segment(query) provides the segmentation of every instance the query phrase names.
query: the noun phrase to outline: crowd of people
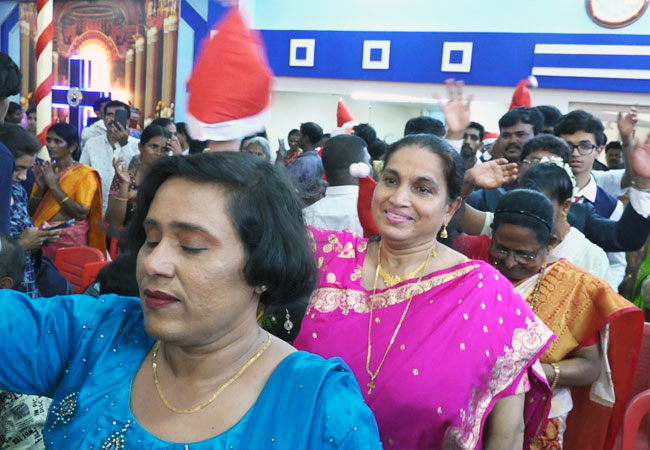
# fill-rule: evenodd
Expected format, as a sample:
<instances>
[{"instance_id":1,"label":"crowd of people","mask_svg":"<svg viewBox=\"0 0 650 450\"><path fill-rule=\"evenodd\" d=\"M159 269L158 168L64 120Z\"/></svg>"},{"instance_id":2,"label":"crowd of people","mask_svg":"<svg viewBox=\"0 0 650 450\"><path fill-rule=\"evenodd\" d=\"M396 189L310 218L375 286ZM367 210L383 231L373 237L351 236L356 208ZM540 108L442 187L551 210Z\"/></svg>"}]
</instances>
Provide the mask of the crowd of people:
<instances>
[{"instance_id":1,"label":"crowd of people","mask_svg":"<svg viewBox=\"0 0 650 450\"><path fill-rule=\"evenodd\" d=\"M553 106L515 105L500 118L496 136L474 120L462 83L447 82L449 101L439 104L445 121L422 115L408 120L402 138L388 144L370 123L356 123L327 134L316 122L296 123L274 153L256 114L207 123L195 98L191 98L188 124L158 117L141 130L130 126L131 106L108 98L96 103L97 121L80 131L68 123L55 123L46 132L47 158L42 160L33 117L7 99L20 91L20 71L7 55L0 53L0 232L0 390L0 447L42 448L315 449L523 449L611 449L618 436L640 350L644 315L650 307L650 256L646 255L650 224L650 138L635 135L636 111L618 115L619 141L608 141L601 120L584 110L562 114ZM48 273L59 248L89 245L114 258L82 296L58 290ZM234 12L210 45L215 48L241 20ZM205 64L199 63L189 87L195 87ZM270 87L268 72L260 70L260 86Z\"/></svg>"}]
</instances>

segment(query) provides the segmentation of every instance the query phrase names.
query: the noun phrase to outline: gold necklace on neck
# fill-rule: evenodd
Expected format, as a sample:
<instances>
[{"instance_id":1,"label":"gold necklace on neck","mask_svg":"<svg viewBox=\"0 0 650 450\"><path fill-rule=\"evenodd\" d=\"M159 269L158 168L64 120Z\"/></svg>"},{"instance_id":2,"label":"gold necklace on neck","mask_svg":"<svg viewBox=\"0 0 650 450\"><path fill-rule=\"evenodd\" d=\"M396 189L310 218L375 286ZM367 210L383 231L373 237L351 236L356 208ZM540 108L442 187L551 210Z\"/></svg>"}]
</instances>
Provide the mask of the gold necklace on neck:
<instances>
[{"instance_id":1,"label":"gold necklace on neck","mask_svg":"<svg viewBox=\"0 0 650 450\"><path fill-rule=\"evenodd\" d=\"M378 272L387 288L389 288L399 283L409 279L415 278L418 273L423 270L424 266L428 263L428 258L419 265L416 269L409 273L405 275L393 275L389 274L385 271L381 265L380 251L378 251L378 262L377 266ZM436 255L434 249L431 249L432 255L434 258Z\"/></svg>"},{"instance_id":2,"label":"gold necklace on neck","mask_svg":"<svg viewBox=\"0 0 650 450\"><path fill-rule=\"evenodd\" d=\"M416 285L412 288L410 297L399 321L395 329L378 367L374 372L370 368L372 348L371 336L373 319L374 304L377 286L378 277L380 272L381 252L381 242L378 249L378 260L374 280L373 293L370 302L370 312L368 332L368 343L366 367L366 371L370 377L370 381L367 385L368 389L368 395L371 395L376 386L375 381L383 365L389 351L394 343L404 321L414 296L418 289L426 268L431 258L436 256L435 245L427 255L427 258L419 267L420 274Z\"/></svg>"},{"instance_id":3,"label":"gold necklace on neck","mask_svg":"<svg viewBox=\"0 0 650 450\"><path fill-rule=\"evenodd\" d=\"M539 297L541 290L541 285L543 280L544 274L547 265L548 264L544 263L541 268L534 288L533 293L530 304L531 310L536 313L537 302L538 304Z\"/></svg>"},{"instance_id":4,"label":"gold necklace on neck","mask_svg":"<svg viewBox=\"0 0 650 450\"><path fill-rule=\"evenodd\" d=\"M218 395L243 374L250 365L254 362L267 350L271 343L271 336L267 331L267 339L263 346L240 368L238 372L221 385L217 390L208 400L196 407L188 409L175 408L168 400L165 396L160 385L157 374L157 364L156 360L160 345L159 339L155 344L152 353L152 362L154 381L156 389L161 400L168 409L179 414L189 414L197 412L210 404L216 399Z\"/></svg>"}]
</instances>

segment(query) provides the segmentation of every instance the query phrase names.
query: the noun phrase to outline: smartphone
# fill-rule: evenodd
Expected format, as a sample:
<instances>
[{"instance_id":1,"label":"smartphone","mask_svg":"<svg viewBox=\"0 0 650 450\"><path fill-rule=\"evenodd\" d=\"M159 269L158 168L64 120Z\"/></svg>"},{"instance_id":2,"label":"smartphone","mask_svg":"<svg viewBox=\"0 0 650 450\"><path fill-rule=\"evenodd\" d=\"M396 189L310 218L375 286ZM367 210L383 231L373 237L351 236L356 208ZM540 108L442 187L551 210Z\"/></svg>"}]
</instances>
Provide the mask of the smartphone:
<instances>
[{"instance_id":1,"label":"smartphone","mask_svg":"<svg viewBox=\"0 0 650 450\"><path fill-rule=\"evenodd\" d=\"M285 158L287 153L286 147L285 145L285 141L283 138L279 138L278 140L280 155L281 153L282 158Z\"/></svg>"},{"instance_id":2,"label":"smartphone","mask_svg":"<svg viewBox=\"0 0 650 450\"><path fill-rule=\"evenodd\" d=\"M127 111L123 109L116 109L114 115L114 122L117 123L121 124L124 129L127 129L128 115Z\"/></svg>"},{"instance_id":3,"label":"smartphone","mask_svg":"<svg viewBox=\"0 0 650 450\"><path fill-rule=\"evenodd\" d=\"M66 228L72 225L76 222L76 219L72 218L62 223L49 227L43 227L42 230L45 231L49 231L61 229Z\"/></svg>"}]
</instances>

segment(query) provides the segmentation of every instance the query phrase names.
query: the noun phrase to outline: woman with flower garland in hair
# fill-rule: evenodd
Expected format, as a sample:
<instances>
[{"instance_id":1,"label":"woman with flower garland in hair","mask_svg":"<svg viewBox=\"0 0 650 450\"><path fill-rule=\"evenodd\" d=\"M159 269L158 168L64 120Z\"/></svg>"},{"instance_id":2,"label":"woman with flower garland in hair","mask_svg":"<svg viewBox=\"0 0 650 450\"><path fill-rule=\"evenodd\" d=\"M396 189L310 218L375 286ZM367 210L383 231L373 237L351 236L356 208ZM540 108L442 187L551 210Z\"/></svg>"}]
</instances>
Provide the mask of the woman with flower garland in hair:
<instances>
[{"instance_id":1,"label":"woman with flower garland in hair","mask_svg":"<svg viewBox=\"0 0 650 450\"><path fill-rule=\"evenodd\" d=\"M611 289L605 282L563 259L555 260L550 250L558 241L553 232L554 212L553 205L542 193L527 189L519 189L509 192L501 198L494 214L493 237L480 236L487 245L463 247L468 257L489 261L514 284L536 314L558 336L541 357L543 369L553 390L552 404L547 427L533 442L532 449L578 448L585 449L611 449L618 433L631 387L639 352L644 317L642 312ZM541 168L530 170L554 170L543 164Z\"/></svg>"}]
</instances>

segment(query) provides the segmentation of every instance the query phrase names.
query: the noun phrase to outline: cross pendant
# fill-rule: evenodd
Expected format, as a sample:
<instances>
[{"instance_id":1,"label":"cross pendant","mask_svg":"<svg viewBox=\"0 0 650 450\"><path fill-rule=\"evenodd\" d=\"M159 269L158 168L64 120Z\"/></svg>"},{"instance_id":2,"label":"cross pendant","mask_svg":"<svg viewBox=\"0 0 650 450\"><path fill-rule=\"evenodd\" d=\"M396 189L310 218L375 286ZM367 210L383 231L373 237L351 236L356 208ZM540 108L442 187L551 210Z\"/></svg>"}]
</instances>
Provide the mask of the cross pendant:
<instances>
[{"instance_id":1,"label":"cross pendant","mask_svg":"<svg viewBox=\"0 0 650 450\"><path fill-rule=\"evenodd\" d=\"M367 384L368 390L368 395L370 395L372 394L372 390L376 388L375 387L374 380L370 379L372 380Z\"/></svg>"}]
</instances>

